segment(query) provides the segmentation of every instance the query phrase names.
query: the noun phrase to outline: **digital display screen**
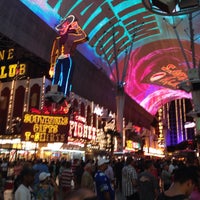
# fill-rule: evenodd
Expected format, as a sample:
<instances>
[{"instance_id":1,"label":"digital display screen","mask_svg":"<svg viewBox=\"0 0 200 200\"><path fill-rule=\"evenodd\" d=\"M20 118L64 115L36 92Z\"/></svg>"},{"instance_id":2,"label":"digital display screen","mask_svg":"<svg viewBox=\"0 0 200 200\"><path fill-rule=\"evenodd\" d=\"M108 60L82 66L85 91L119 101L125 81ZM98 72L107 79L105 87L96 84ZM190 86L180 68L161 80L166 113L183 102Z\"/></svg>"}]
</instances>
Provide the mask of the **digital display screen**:
<instances>
[{"instance_id":1,"label":"digital display screen","mask_svg":"<svg viewBox=\"0 0 200 200\"><path fill-rule=\"evenodd\" d=\"M84 56L98 67L103 68L111 80L116 81L117 76L121 82L125 82L125 92L149 112L154 115L161 106L167 102L177 99L184 98L191 98L191 94L185 92L177 89L177 84L184 80L187 80L187 71L188 67L181 50L180 46L173 29L169 24L173 22L171 18L167 18L168 23L163 20L163 16L157 16L146 10L142 3L142 0L129 0L125 1L117 0L116 1L104 0L93 1L87 0L73 0L69 1L63 0L21 0L21 2L29 8L33 12L44 21L53 29L59 22L64 17L72 14L75 15L84 31L88 34L89 41L85 44L81 44L78 49ZM183 48L190 64L192 63L192 55L190 49L190 40L186 32L188 29L186 16L181 16L176 18L178 24L180 20L179 27ZM200 61L198 44L195 44L196 52L196 61Z\"/></svg>"}]
</instances>

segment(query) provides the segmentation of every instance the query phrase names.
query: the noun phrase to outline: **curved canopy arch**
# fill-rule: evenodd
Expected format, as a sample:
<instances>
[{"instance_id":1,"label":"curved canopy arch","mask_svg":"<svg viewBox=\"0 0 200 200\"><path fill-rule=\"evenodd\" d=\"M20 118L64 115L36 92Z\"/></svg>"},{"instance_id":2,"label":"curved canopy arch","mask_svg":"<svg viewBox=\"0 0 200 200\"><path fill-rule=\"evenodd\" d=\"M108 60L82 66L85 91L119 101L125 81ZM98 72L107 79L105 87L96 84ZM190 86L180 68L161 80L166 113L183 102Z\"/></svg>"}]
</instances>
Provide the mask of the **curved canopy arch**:
<instances>
[{"instance_id":1,"label":"curved canopy arch","mask_svg":"<svg viewBox=\"0 0 200 200\"><path fill-rule=\"evenodd\" d=\"M154 115L162 104L178 98L191 98L191 94L185 92L177 89L177 85L182 81L187 80L187 71L190 66L194 67L194 57L192 50L195 50L195 57L196 67L198 67L200 58L199 46L200 22L199 8L198 6L192 14L194 47L191 46L190 23L186 14L178 15L159 15L150 11L144 3L152 2L147 0L127 0L123 1L119 0L100 0L96 1L88 0L73 0L69 1L61 0L49 0L45 1L33 0L20 0L51 27L54 28L62 18L73 13L78 19L79 23L88 35L89 39L88 43L79 46L78 50L93 63L99 68L102 68L113 81L120 81L124 79L126 93L149 112ZM116 69L116 54L118 63L117 70Z\"/></svg>"}]
</instances>

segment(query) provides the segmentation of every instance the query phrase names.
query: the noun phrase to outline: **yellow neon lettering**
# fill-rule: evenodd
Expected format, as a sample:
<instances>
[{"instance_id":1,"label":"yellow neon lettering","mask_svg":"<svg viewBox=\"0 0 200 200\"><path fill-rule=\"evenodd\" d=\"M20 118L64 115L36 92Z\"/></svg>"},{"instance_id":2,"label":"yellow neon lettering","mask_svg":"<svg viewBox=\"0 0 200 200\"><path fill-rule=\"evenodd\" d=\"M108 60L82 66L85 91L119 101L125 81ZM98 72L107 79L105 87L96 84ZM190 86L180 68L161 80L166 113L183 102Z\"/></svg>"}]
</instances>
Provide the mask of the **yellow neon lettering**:
<instances>
[{"instance_id":1,"label":"yellow neon lettering","mask_svg":"<svg viewBox=\"0 0 200 200\"><path fill-rule=\"evenodd\" d=\"M26 123L40 124L55 125L67 125L68 123L68 117L62 117L48 116L40 115L30 114L26 114L30 116L26 118L29 119Z\"/></svg>"},{"instance_id":2,"label":"yellow neon lettering","mask_svg":"<svg viewBox=\"0 0 200 200\"><path fill-rule=\"evenodd\" d=\"M42 133L42 132L49 133L54 133L54 134L58 132L58 125L48 125L38 124L34 124L33 127L33 132L37 132Z\"/></svg>"},{"instance_id":3,"label":"yellow neon lettering","mask_svg":"<svg viewBox=\"0 0 200 200\"><path fill-rule=\"evenodd\" d=\"M14 55L14 49L9 49L8 52L8 57L7 58L8 60L13 59Z\"/></svg>"},{"instance_id":4,"label":"yellow neon lettering","mask_svg":"<svg viewBox=\"0 0 200 200\"><path fill-rule=\"evenodd\" d=\"M59 134L55 134L54 136L55 142L60 142L60 138Z\"/></svg>"},{"instance_id":5,"label":"yellow neon lettering","mask_svg":"<svg viewBox=\"0 0 200 200\"><path fill-rule=\"evenodd\" d=\"M24 75L26 71L26 64L20 64L19 76L20 75Z\"/></svg>"},{"instance_id":6,"label":"yellow neon lettering","mask_svg":"<svg viewBox=\"0 0 200 200\"><path fill-rule=\"evenodd\" d=\"M33 132L36 132L34 133L39 132L40 132L39 129L39 125L38 124L34 124L33 128Z\"/></svg>"},{"instance_id":7,"label":"yellow neon lettering","mask_svg":"<svg viewBox=\"0 0 200 200\"><path fill-rule=\"evenodd\" d=\"M46 133L40 133L39 141L41 142L45 142L46 140Z\"/></svg>"},{"instance_id":8,"label":"yellow neon lettering","mask_svg":"<svg viewBox=\"0 0 200 200\"><path fill-rule=\"evenodd\" d=\"M17 64L12 64L10 65L9 66L9 77L14 77L16 74L16 70Z\"/></svg>"},{"instance_id":9,"label":"yellow neon lettering","mask_svg":"<svg viewBox=\"0 0 200 200\"><path fill-rule=\"evenodd\" d=\"M30 139L31 132L25 132L25 141L29 141Z\"/></svg>"},{"instance_id":10,"label":"yellow neon lettering","mask_svg":"<svg viewBox=\"0 0 200 200\"><path fill-rule=\"evenodd\" d=\"M0 51L0 59L1 61L4 60L5 52L5 50L1 50L3 51Z\"/></svg>"},{"instance_id":11,"label":"yellow neon lettering","mask_svg":"<svg viewBox=\"0 0 200 200\"><path fill-rule=\"evenodd\" d=\"M38 142L40 138L40 134L39 133L35 133L34 137L34 141L37 142Z\"/></svg>"},{"instance_id":12,"label":"yellow neon lettering","mask_svg":"<svg viewBox=\"0 0 200 200\"><path fill-rule=\"evenodd\" d=\"M54 142L54 134L50 134L50 142Z\"/></svg>"},{"instance_id":13,"label":"yellow neon lettering","mask_svg":"<svg viewBox=\"0 0 200 200\"><path fill-rule=\"evenodd\" d=\"M25 114L24 119L24 123L30 123L30 119L31 121L30 116L29 114Z\"/></svg>"},{"instance_id":14,"label":"yellow neon lettering","mask_svg":"<svg viewBox=\"0 0 200 200\"><path fill-rule=\"evenodd\" d=\"M1 66L1 70L0 73L1 71L0 75L0 79L6 78L7 77L7 73L5 73L5 69L6 67L5 66Z\"/></svg>"}]
</instances>

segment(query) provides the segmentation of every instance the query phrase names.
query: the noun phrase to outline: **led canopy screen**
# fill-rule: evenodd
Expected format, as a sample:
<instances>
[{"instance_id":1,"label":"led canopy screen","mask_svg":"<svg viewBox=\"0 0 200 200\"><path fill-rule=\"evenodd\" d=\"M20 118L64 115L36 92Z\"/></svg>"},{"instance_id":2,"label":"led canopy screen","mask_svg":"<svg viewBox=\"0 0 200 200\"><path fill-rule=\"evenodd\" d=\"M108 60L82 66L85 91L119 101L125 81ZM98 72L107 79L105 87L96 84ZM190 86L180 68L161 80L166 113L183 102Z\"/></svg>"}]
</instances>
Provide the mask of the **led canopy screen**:
<instances>
[{"instance_id":1,"label":"led canopy screen","mask_svg":"<svg viewBox=\"0 0 200 200\"><path fill-rule=\"evenodd\" d=\"M188 66L182 53L179 42L173 28L175 25L184 50L188 59L190 65L192 62L192 58L188 25L188 20L186 15L174 17L165 17L156 15L147 10L144 6L141 0L128 0L124 1L118 0L100 0L96 1L86 0L22 0L20 1L50 26L54 29L61 19L72 14L76 16L80 25L88 35L89 41L85 44L80 45L78 49L84 56L98 67L101 67L106 72L110 79L116 82L120 81L125 83L125 92L152 114L156 113L160 106L169 101L180 98L191 98L191 95L183 91L177 90L177 84L187 79L187 74ZM195 46L196 51L195 60L200 61L199 54L198 38L200 30L198 17L196 17L194 22Z\"/></svg>"}]
</instances>

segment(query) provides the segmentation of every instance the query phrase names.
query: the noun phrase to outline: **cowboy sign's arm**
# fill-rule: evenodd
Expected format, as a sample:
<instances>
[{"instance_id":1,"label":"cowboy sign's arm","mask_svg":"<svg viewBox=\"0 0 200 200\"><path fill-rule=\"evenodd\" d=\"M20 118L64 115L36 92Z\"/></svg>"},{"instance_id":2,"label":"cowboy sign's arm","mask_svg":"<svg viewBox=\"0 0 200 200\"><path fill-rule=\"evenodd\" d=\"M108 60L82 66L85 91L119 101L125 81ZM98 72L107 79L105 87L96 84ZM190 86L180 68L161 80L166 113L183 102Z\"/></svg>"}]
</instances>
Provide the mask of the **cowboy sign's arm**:
<instances>
[{"instance_id":1,"label":"cowboy sign's arm","mask_svg":"<svg viewBox=\"0 0 200 200\"><path fill-rule=\"evenodd\" d=\"M49 73L50 77L53 77L54 73L54 67L56 63L56 61L59 55L59 51L58 44L59 37L57 37L54 41L52 47L50 62L50 66Z\"/></svg>"}]
</instances>

